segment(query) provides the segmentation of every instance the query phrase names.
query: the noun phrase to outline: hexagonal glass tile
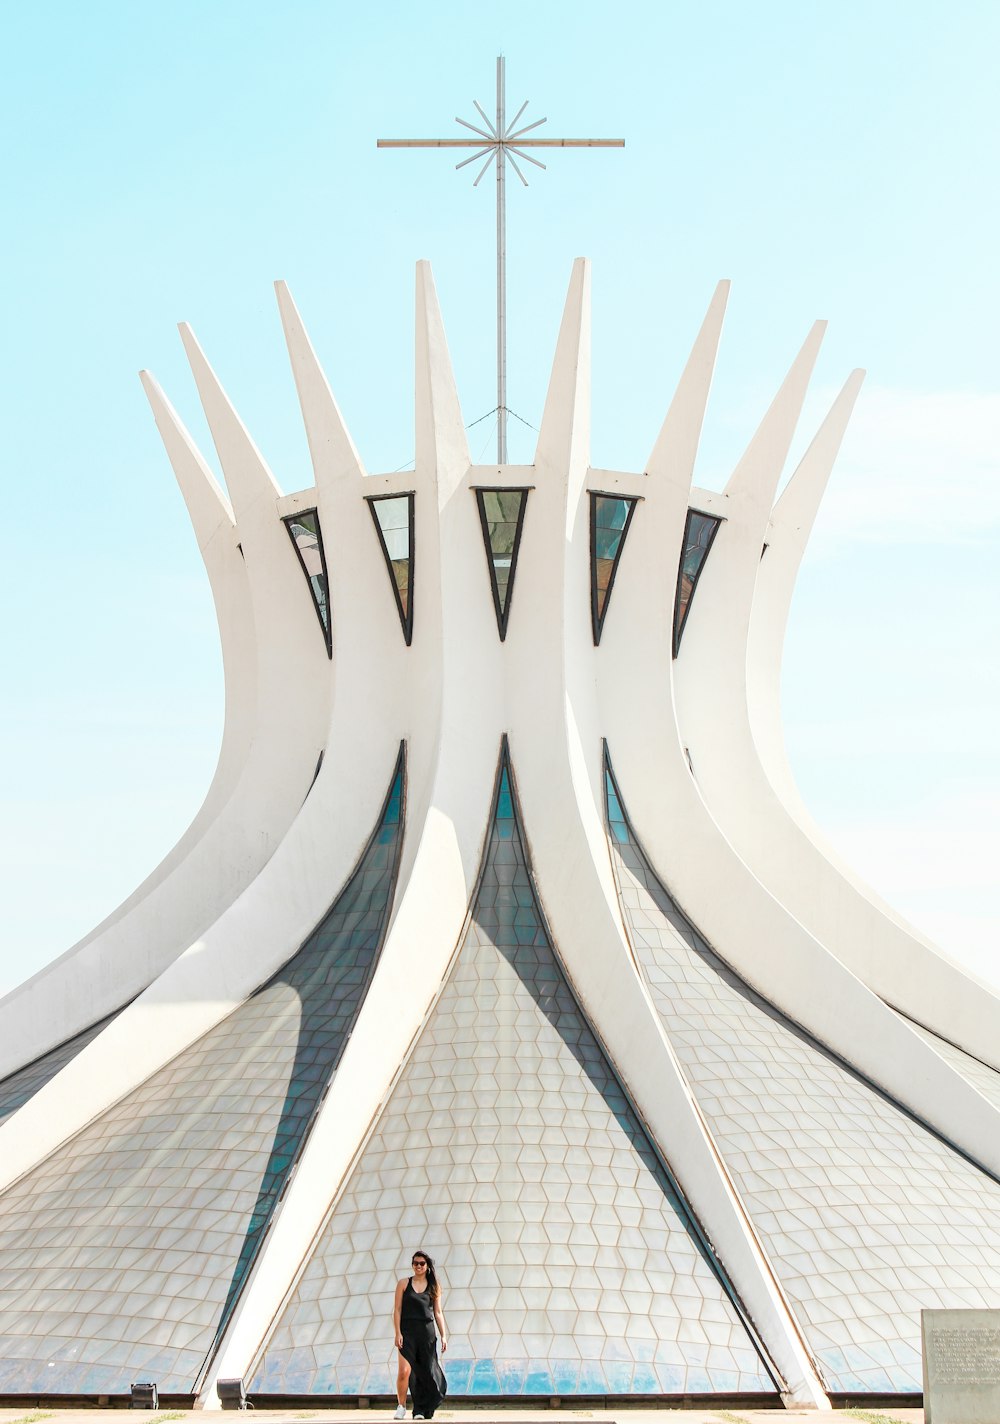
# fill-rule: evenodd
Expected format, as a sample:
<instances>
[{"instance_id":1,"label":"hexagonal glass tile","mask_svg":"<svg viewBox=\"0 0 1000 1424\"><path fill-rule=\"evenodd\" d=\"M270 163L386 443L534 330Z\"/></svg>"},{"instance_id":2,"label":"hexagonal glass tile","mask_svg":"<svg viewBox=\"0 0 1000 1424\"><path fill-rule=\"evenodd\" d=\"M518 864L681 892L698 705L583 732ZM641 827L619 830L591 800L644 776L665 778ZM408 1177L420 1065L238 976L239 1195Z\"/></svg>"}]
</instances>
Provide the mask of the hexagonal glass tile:
<instances>
[{"instance_id":1,"label":"hexagonal glass tile","mask_svg":"<svg viewBox=\"0 0 1000 1424\"><path fill-rule=\"evenodd\" d=\"M296 1153L360 1007L384 937L402 834L403 756L401 752L382 813L359 865L328 913L285 967L235 1011L0 1196L0 1394L125 1393L135 1379L155 1380L162 1391L189 1393L239 1294Z\"/></svg>"},{"instance_id":2,"label":"hexagonal glass tile","mask_svg":"<svg viewBox=\"0 0 1000 1424\"><path fill-rule=\"evenodd\" d=\"M452 1337L444 1362L453 1394L492 1395L717 1391L773 1392L775 1385L672 1180L658 1158L564 977L535 899L505 757L499 778L490 840L471 921L449 975L377 1124L256 1367L250 1388L254 1393L349 1392L368 1370L395 1369L391 1319L394 1286L416 1248L437 1260ZM381 1216L380 1201L392 1192L393 1211ZM659 1272L655 1291L645 1273Z\"/></svg>"},{"instance_id":3,"label":"hexagonal glass tile","mask_svg":"<svg viewBox=\"0 0 1000 1424\"><path fill-rule=\"evenodd\" d=\"M919 1311L925 1308L971 1304L1000 1308L1000 1186L768 1004L717 956L658 881L628 821L609 763L605 771L609 836L623 917L654 1004L708 1125L831 1391L918 1392L922 1389Z\"/></svg>"}]
</instances>

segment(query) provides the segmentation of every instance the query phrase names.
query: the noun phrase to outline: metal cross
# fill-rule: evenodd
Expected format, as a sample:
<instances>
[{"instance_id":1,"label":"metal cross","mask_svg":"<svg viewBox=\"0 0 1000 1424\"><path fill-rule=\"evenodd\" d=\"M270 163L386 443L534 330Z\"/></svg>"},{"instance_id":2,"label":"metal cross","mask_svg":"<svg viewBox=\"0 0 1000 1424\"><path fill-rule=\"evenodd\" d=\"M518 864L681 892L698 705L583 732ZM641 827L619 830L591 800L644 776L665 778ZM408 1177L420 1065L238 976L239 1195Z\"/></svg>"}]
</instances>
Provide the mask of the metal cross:
<instances>
[{"instance_id":1,"label":"metal cross","mask_svg":"<svg viewBox=\"0 0 1000 1424\"><path fill-rule=\"evenodd\" d=\"M456 170L485 158L472 186L477 186L492 164L496 164L497 223L497 464L504 464L507 460L506 350L506 222L505 173L508 160L524 186L529 186L517 158L544 169L546 165L524 150L531 148L562 148L625 147L625 139L569 139L524 137L548 121L544 118L517 128L528 105L526 100L508 125L505 115L505 59L499 56L496 67L496 117L492 122L478 102L473 101L485 128L456 117L456 122L478 138L430 139L378 139L377 148L470 148L478 150L456 164Z\"/></svg>"}]
</instances>

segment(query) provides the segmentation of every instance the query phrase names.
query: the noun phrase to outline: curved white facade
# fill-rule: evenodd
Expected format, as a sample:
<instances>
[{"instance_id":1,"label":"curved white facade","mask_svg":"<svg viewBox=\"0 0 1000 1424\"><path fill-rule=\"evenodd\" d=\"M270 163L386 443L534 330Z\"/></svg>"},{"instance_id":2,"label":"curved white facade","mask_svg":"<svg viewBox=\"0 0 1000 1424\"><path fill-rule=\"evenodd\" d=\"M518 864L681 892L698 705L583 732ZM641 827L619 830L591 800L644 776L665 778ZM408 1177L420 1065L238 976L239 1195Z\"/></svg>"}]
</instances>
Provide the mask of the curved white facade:
<instances>
[{"instance_id":1,"label":"curved white facade","mask_svg":"<svg viewBox=\"0 0 1000 1424\"><path fill-rule=\"evenodd\" d=\"M589 457L590 276L582 259L574 266L534 464L472 466L429 267L417 265L416 467L386 477L365 472L286 287L277 294L315 472L314 489L283 496L188 329L181 331L230 492L228 502L152 377L143 381L209 568L224 647L228 704L220 765L201 813L163 865L102 927L0 1005L4 1047L0 1137L0 1395L118 1395L137 1377L214 1406L216 1379L242 1376L257 1398L388 1394L393 1366L386 1330L392 1285L417 1242L440 1258L452 1336L447 1362L452 1396L703 1396L829 1407L830 1397L918 1393L921 1307L1000 1304L1000 1004L901 922L827 855L798 804L782 754L777 693L785 618L803 546L861 380L855 372L777 505L773 500L823 330L814 328L723 495L690 488L728 289L718 287L645 472L594 470Z\"/></svg>"}]
</instances>

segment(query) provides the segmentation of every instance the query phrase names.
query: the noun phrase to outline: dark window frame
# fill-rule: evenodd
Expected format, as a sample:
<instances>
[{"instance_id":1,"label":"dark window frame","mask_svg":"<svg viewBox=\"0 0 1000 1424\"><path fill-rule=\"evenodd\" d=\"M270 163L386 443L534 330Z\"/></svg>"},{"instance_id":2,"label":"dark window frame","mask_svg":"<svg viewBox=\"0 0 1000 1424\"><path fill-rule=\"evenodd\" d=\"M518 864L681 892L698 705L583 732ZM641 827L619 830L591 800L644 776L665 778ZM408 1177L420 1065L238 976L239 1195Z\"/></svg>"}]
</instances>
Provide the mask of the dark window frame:
<instances>
[{"instance_id":1,"label":"dark window frame","mask_svg":"<svg viewBox=\"0 0 1000 1424\"><path fill-rule=\"evenodd\" d=\"M618 491L596 490L588 490L590 497L590 529L589 533L590 553L591 616L594 647L599 646L612 595L615 580L636 506L644 497L637 495L626 495ZM628 503L628 509L617 551L613 560L604 600L603 612L598 613L597 580L596 517L597 501L600 497Z\"/></svg>"},{"instance_id":2,"label":"dark window frame","mask_svg":"<svg viewBox=\"0 0 1000 1424\"><path fill-rule=\"evenodd\" d=\"M684 531L679 556L674 598L672 641L672 656L674 660L678 657L681 641L700 577L706 565L713 545L720 528L726 522L726 518L701 509L689 507L686 513ZM692 513L715 521L701 560L695 572L687 602L680 617L680 597L683 574L684 552L687 545L687 534Z\"/></svg>"},{"instance_id":3,"label":"dark window frame","mask_svg":"<svg viewBox=\"0 0 1000 1424\"><path fill-rule=\"evenodd\" d=\"M412 641L414 610L415 582L415 491L407 490L363 497L368 505L386 566L406 645L410 646ZM393 562L389 554L380 522L374 505L387 500L397 500L404 497L408 500L409 553L408 558L408 607L404 610L392 566Z\"/></svg>"},{"instance_id":4,"label":"dark window frame","mask_svg":"<svg viewBox=\"0 0 1000 1424\"><path fill-rule=\"evenodd\" d=\"M332 604L329 579L322 528L318 507L312 506L281 517L293 546L298 561L304 575L323 635L328 658L332 659ZM319 550L323 577L326 589L327 603L327 620L324 622L308 570L291 526L292 521L301 519L303 515L315 515L317 543Z\"/></svg>"},{"instance_id":5,"label":"dark window frame","mask_svg":"<svg viewBox=\"0 0 1000 1424\"><path fill-rule=\"evenodd\" d=\"M513 588L528 497L535 486L477 486L470 486L476 499L487 562L494 607L500 641L505 642L513 594ZM506 610L501 608L496 572L489 532L489 522L485 507L485 494L491 492L499 494L516 493L523 495L519 508L511 554L511 561L508 582Z\"/></svg>"}]
</instances>

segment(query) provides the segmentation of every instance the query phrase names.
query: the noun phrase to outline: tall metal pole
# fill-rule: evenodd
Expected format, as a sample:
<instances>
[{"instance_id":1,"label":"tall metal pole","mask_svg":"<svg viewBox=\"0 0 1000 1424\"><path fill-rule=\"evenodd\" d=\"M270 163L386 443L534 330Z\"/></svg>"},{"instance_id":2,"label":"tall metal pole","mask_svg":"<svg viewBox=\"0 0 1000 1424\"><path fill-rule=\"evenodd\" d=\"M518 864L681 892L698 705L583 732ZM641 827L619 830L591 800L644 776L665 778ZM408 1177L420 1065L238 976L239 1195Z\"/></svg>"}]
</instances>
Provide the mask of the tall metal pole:
<instances>
[{"instance_id":1,"label":"tall metal pole","mask_svg":"<svg viewBox=\"0 0 1000 1424\"><path fill-rule=\"evenodd\" d=\"M497 439L497 461L500 466L507 462L506 352L506 227L505 176L506 166L503 139L506 130L505 111L505 59L501 55L497 59L497 105L496 132L500 140L496 163L497 191L497 396L498 416Z\"/></svg>"},{"instance_id":2,"label":"tall metal pole","mask_svg":"<svg viewBox=\"0 0 1000 1424\"><path fill-rule=\"evenodd\" d=\"M542 169L546 166L532 151L541 148L597 148L624 147L624 139L593 139L539 138L534 133L548 121L544 118L529 122L520 122L529 102L524 102L513 118L508 129L505 111L505 59L499 55L496 70L496 127L478 101L473 101L479 117L477 123L456 117L457 123L475 137L436 139L378 139L379 149L418 148L469 149L474 151L455 165L458 170L474 163L481 164L473 185L477 187L493 162L496 166L497 223L497 462L502 466L507 460L506 350L506 165L509 160L522 184L529 186L518 160Z\"/></svg>"}]
</instances>

